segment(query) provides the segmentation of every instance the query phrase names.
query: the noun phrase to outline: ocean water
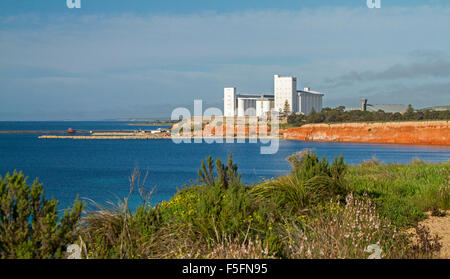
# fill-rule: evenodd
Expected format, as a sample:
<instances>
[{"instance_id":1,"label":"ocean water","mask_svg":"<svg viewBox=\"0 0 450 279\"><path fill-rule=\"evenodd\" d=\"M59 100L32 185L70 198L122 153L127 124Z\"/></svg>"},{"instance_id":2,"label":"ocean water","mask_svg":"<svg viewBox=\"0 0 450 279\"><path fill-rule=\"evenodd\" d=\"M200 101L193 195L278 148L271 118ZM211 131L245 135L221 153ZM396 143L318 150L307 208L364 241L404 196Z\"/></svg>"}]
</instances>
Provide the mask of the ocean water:
<instances>
[{"instance_id":1,"label":"ocean water","mask_svg":"<svg viewBox=\"0 0 450 279\"><path fill-rule=\"evenodd\" d=\"M429 162L443 162L450 161L450 147L366 144L332 143L289 141L280 141L279 151L272 155L260 155L260 144L247 143L237 144L174 144L170 139L152 140L86 140L38 139L38 134L0 134L0 176L20 169L28 177L30 183L37 177L44 186L46 197L56 197L60 202L60 209L66 208L72 204L77 195L83 199L87 199L106 205L109 201L114 202L127 196L129 192L129 178L134 168L138 167L143 175L148 172L148 176L145 184L147 189L154 189L152 203L170 199L182 185L197 179L197 171L202 161L209 155L226 161L229 154L233 152L233 160L237 163L244 182L250 184L288 173L290 168L286 158L294 152L310 147L321 156L325 156L330 160L342 154L348 164L358 164L375 156L381 161L387 163L409 163L414 157ZM67 128L89 130L116 130L155 129L159 127L151 126L130 126L125 122L0 122L0 130L67 130ZM141 203L138 194L134 193L130 200L131 208Z\"/></svg>"}]
</instances>

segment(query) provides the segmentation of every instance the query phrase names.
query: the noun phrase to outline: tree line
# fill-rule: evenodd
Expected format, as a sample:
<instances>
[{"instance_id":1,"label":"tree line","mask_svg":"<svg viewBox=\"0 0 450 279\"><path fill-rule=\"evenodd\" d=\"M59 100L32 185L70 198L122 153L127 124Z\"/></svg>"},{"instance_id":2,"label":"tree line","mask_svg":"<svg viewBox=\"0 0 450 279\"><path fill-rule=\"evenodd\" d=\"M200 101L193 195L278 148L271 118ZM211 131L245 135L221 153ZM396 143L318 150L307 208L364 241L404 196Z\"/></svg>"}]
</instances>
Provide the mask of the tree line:
<instances>
[{"instance_id":1,"label":"tree line","mask_svg":"<svg viewBox=\"0 0 450 279\"><path fill-rule=\"evenodd\" d=\"M364 111L358 110L346 111L344 106L333 108L325 107L321 112L317 112L313 109L309 115L299 114L289 114L287 117L287 123L296 126L313 123L331 123L354 122L370 122L375 121L379 122L400 121L440 120L450 120L450 110L436 111L430 109L416 110L410 104L404 114L398 112L392 113L387 113L382 110L374 111Z\"/></svg>"}]
</instances>

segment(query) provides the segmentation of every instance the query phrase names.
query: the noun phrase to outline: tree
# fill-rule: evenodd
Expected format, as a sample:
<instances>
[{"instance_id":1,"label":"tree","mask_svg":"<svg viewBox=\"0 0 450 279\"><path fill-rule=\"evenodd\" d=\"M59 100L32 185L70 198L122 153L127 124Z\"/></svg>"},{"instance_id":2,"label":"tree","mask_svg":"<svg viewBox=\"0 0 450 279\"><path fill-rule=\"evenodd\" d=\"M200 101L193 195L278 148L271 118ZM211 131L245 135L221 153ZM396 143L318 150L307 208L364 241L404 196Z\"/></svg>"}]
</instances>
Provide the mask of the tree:
<instances>
[{"instance_id":1,"label":"tree","mask_svg":"<svg viewBox=\"0 0 450 279\"><path fill-rule=\"evenodd\" d=\"M49 200L45 199L42 186L36 179L32 185L26 185L27 178L21 173L14 171L13 175L7 174L3 179L0 175L0 258L5 258L14 259L18 258L39 259L60 258L64 257L64 252L67 246L73 243L76 239L75 229L79 222L84 205L77 198L72 208L65 211L63 217L59 218L57 209L58 201L54 199Z\"/></svg>"},{"instance_id":2,"label":"tree","mask_svg":"<svg viewBox=\"0 0 450 279\"><path fill-rule=\"evenodd\" d=\"M398 121L402 120L402 116L401 113L397 112L392 114L391 115L390 120L394 121Z\"/></svg>"},{"instance_id":3,"label":"tree","mask_svg":"<svg viewBox=\"0 0 450 279\"><path fill-rule=\"evenodd\" d=\"M290 124L301 126L303 123L305 119L305 118L304 114L290 114L287 119L287 123Z\"/></svg>"},{"instance_id":4,"label":"tree","mask_svg":"<svg viewBox=\"0 0 450 279\"><path fill-rule=\"evenodd\" d=\"M335 110L339 111L340 112L344 112L345 110L345 106L338 106L338 108L337 106Z\"/></svg>"},{"instance_id":5,"label":"tree","mask_svg":"<svg viewBox=\"0 0 450 279\"><path fill-rule=\"evenodd\" d=\"M310 113L307 117L307 119L306 117L307 123L320 123L324 121L324 120L323 116L319 113L316 112L314 108L313 107Z\"/></svg>"},{"instance_id":6,"label":"tree","mask_svg":"<svg viewBox=\"0 0 450 279\"><path fill-rule=\"evenodd\" d=\"M406 120L413 120L414 118L415 111L411 104L409 104L407 109L403 116L404 116L405 121Z\"/></svg>"},{"instance_id":7,"label":"tree","mask_svg":"<svg viewBox=\"0 0 450 279\"><path fill-rule=\"evenodd\" d=\"M325 113L326 117L325 118L325 122L340 122L340 111L336 109L337 110L332 110Z\"/></svg>"},{"instance_id":8,"label":"tree","mask_svg":"<svg viewBox=\"0 0 450 279\"><path fill-rule=\"evenodd\" d=\"M284 106L283 112L285 116L288 116L289 115L291 111L290 106L288 100L286 100Z\"/></svg>"},{"instance_id":9,"label":"tree","mask_svg":"<svg viewBox=\"0 0 450 279\"><path fill-rule=\"evenodd\" d=\"M373 111L365 111L355 110L345 111L345 107L341 106L334 108L325 107L319 112L317 112L313 109L308 116L300 116L292 114L287 117L287 123L301 126L304 122L309 123L331 123L354 122L386 121L417 120L450 120L450 110L437 111L429 110L421 110L417 111L409 104L407 111L402 114L398 112L392 113L387 113L383 110Z\"/></svg>"}]
</instances>

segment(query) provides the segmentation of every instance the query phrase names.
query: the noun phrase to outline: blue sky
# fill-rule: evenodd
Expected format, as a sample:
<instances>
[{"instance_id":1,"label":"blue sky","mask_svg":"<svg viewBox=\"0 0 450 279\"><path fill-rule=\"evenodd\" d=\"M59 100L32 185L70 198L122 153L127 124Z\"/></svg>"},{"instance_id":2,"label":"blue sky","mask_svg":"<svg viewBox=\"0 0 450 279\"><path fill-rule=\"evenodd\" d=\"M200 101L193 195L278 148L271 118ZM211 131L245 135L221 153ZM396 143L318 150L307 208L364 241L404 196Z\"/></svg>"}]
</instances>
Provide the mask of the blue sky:
<instances>
[{"instance_id":1,"label":"blue sky","mask_svg":"<svg viewBox=\"0 0 450 279\"><path fill-rule=\"evenodd\" d=\"M365 0L248 1L230 1L206 0L198 1L82 0L82 9L67 9L64 0L1 0L0 5L0 120L89 120L127 118L169 117L172 109L178 106L191 107L194 99L203 99L206 106L222 107L223 86L235 86L242 93L270 93L273 89L273 74L297 75L301 87L307 86L325 93L324 103L328 106L358 106L359 98L366 97L372 104L393 103L410 103L417 107L450 104L450 1L381 0L382 9L367 9Z\"/></svg>"}]
</instances>

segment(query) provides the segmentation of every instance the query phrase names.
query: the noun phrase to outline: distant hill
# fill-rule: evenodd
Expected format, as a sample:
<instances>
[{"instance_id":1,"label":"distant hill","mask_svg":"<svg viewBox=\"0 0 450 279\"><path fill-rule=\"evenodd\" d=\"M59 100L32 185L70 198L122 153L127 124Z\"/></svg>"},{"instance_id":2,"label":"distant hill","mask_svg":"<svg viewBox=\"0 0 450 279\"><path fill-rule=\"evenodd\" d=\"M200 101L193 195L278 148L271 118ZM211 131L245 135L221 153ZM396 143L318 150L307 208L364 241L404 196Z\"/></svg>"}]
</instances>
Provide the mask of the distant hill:
<instances>
[{"instance_id":1,"label":"distant hill","mask_svg":"<svg viewBox=\"0 0 450 279\"><path fill-rule=\"evenodd\" d=\"M105 119L105 121L115 121L132 122L166 122L171 121L170 119L166 118L121 118L119 119Z\"/></svg>"}]
</instances>

